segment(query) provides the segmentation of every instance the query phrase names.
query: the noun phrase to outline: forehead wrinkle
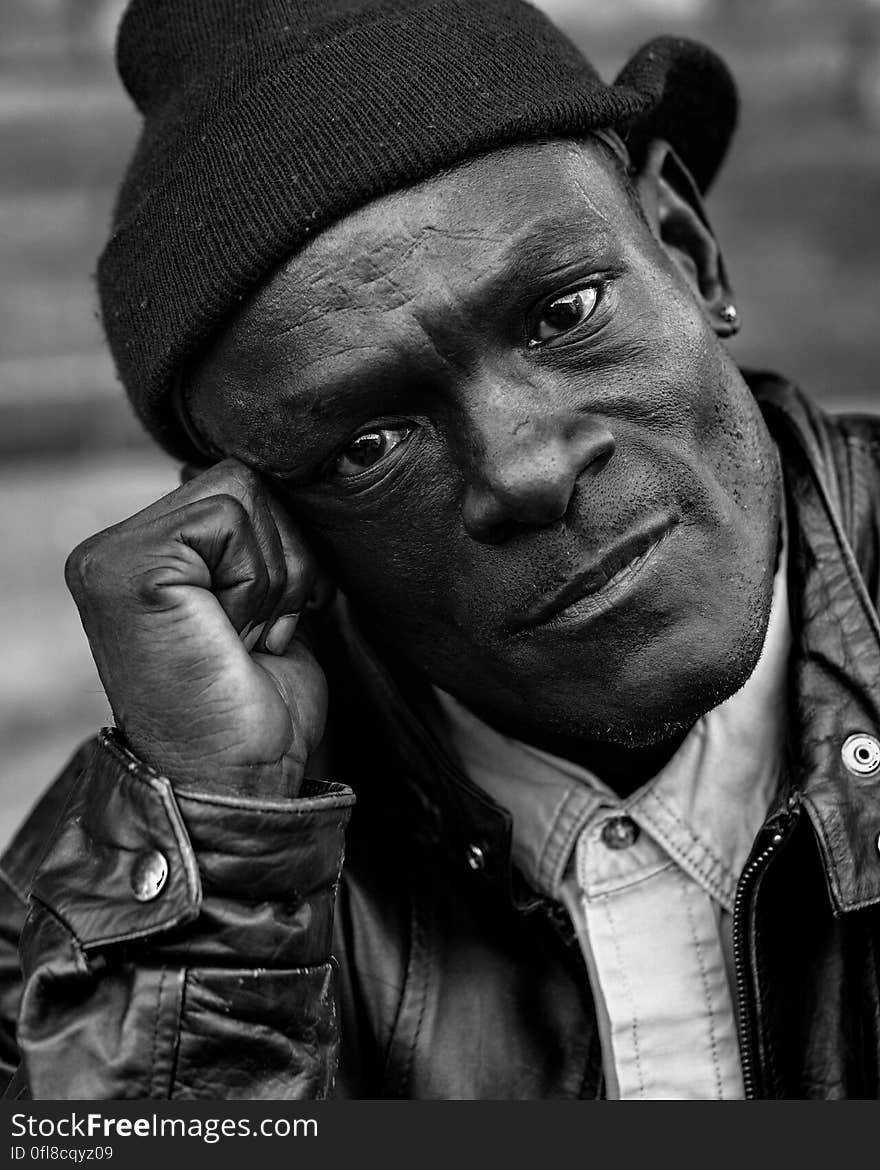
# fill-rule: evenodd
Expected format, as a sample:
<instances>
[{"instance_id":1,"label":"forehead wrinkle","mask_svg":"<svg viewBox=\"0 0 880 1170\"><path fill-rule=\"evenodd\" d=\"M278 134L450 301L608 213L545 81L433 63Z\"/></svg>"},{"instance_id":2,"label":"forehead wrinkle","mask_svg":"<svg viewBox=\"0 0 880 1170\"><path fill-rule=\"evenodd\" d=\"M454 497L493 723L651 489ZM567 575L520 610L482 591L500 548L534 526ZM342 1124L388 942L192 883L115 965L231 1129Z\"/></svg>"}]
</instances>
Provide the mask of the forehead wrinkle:
<instances>
[{"instance_id":1,"label":"forehead wrinkle","mask_svg":"<svg viewBox=\"0 0 880 1170\"><path fill-rule=\"evenodd\" d=\"M394 240L377 241L369 249L346 237L357 236L344 221L315 238L308 246L288 260L242 310L238 321L243 328L234 330L243 342L285 341L300 329L340 312L347 313L368 306L358 306L358 293L367 294L374 306L378 292L390 309L405 303L409 296L394 281L393 272L420 243L411 238L390 266L382 265L380 254L394 251Z\"/></svg>"},{"instance_id":2,"label":"forehead wrinkle","mask_svg":"<svg viewBox=\"0 0 880 1170\"><path fill-rule=\"evenodd\" d=\"M576 188L581 198L595 216L609 227L613 226L603 209L596 203L593 191L586 181L584 173L584 161L590 157L597 165L593 169L597 170L601 177L600 181L608 183L610 179L608 194L623 197L622 207L625 213L629 210L629 199L622 190L619 176L602 151L595 143L565 143L565 154L569 172Z\"/></svg>"},{"instance_id":3,"label":"forehead wrinkle","mask_svg":"<svg viewBox=\"0 0 880 1170\"><path fill-rule=\"evenodd\" d=\"M298 333L315 325L329 327L330 321L339 316L364 316L375 310L379 304L386 310L399 309L408 303L410 295L389 276L377 273L368 281L353 289L337 276L331 275L319 283L317 279L306 288L294 287L286 283L285 295L273 298L273 303L261 307L260 316L259 340L274 342L294 339Z\"/></svg>"},{"instance_id":4,"label":"forehead wrinkle","mask_svg":"<svg viewBox=\"0 0 880 1170\"><path fill-rule=\"evenodd\" d=\"M419 301L429 283L424 277L429 265L437 283L451 290L455 277L464 271L463 263L467 256L438 253L444 243L469 245L474 243L499 244L509 240L509 234L492 230L476 225L471 228L452 228L433 221L423 221L407 230L408 241L402 251L397 249L393 240L387 240L372 248L366 247L354 256L347 269L356 279L345 283L334 276L333 282L340 295L338 309L345 311L364 308L368 311L377 307L376 296L380 297L378 308L394 310Z\"/></svg>"},{"instance_id":5,"label":"forehead wrinkle","mask_svg":"<svg viewBox=\"0 0 880 1170\"><path fill-rule=\"evenodd\" d=\"M472 270L476 264L482 270L490 267L496 271L506 264L517 264L518 258L542 224L519 233L512 239L509 230L490 229L475 224L472 228L450 227L434 222L424 222L406 233L409 238L401 251L394 240L386 240L373 247L351 248L341 267L337 256L310 272L304 289L302 277L294 279L296 258L285 275L284 284L292 295L283 319L272 333L283 338L288 331L334 315L400 309L415 301L428 283L424 278L425 268L431 264L438 282L450 293L461 276L473 284ZM437 249L445 244L488 244L489 255L437 255ZM572 221L560 218L560 235L572 238Z\"/></svg>"}]
</instances>

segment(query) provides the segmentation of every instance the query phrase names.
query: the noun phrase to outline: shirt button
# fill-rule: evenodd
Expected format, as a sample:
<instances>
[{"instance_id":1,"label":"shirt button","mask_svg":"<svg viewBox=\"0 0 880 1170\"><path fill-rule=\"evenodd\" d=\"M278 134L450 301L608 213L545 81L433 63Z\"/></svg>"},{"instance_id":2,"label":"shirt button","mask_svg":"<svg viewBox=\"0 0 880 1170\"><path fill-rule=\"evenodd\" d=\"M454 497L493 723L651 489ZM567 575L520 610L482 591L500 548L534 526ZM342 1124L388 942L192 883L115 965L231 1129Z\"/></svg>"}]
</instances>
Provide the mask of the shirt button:
<instances>
[{"instance_id":1,"label":"shirt button","mask_svg":"<svg viewBox=\"0 0 880 1170\"><path fill-rule=\"evenodd\" d=\"M135 899L141 902L147 902L157 897L162 890L166 882L168 874L168 865L164 856L159 851L150 851L141 854L137 859L134 865L131 876L131 886Z\"/></svg>"},{"instance_id":2,"label":"shirt button","mask_svg":"<svg viewBox=\"0 0 880 1170\"><path fill-rule=\"evenodd\" d=\"M880 770L880 744L874 736L864 733L858 733L850 736L846 739L841 749L841 755L845 766L850 773L860 776L872 776Z\"/></svg>"},{"instance_id":3,"label":"shirt button","mask_svg":"<svg viewBox=\"0 0 880 1170\"><path fill-rule=\"evenodd\" d=\"M601 831L601 840L606 847L613 850L620 850L628 848L634 844L640 835L640 828L629 816L618 816L605 821Z\"/></svg>"}]
</instances>

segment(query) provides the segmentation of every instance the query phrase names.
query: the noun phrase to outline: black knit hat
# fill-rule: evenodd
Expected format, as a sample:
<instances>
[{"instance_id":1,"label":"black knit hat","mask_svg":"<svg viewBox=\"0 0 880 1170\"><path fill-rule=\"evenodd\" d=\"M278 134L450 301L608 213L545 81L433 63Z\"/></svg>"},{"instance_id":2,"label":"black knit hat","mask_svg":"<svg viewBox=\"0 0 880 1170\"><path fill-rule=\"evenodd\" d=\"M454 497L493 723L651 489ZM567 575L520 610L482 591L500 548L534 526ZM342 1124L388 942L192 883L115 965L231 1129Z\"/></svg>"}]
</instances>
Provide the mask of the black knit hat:
<instances>
[{"instance_id":1,"label":"black knit hat","mask_svg":"<svg viewBox=\"0 0 880 1170\"><path fill-rule=\"evenodd\" d=\"M520 0L132 0L120 27L117 67L144 120L142 134L119 195L111 237L98 264L98 286L106 334L122 381L143 424L167 450L185 459L195 454L178 419L171 392L180 372L242 300L315 233L378 196L419 181L463 159L511 143L609 128L623 134L633 155L655 134L670 139L704 191L723 159L736 121L737 93L726 67L709 49L682 39L660 38L640 49L610 86L543 15Z\"/></svg>"}]
</instances>

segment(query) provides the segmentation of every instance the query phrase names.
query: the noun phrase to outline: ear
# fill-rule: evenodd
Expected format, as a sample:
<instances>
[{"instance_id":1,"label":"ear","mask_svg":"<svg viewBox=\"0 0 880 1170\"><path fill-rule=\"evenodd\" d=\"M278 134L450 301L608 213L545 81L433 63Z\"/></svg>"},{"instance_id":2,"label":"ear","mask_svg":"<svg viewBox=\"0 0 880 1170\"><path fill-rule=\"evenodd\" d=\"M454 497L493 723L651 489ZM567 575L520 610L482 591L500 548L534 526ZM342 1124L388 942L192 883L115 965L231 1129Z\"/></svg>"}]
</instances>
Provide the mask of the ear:
<instances>
[{"instance_id":1,"label":"ear","mask_svg":"<svg viewBox=\"0 0 880 1170\"><path fill-rule=\"evenodd\" d=\"M690 173L669 143L661 139L651 141L633 181L650 228L684 276L707 313L718 336L729 337L738 331L739 322L719 245L707 217L699 191Z\"/></svg>"}]
</instances>

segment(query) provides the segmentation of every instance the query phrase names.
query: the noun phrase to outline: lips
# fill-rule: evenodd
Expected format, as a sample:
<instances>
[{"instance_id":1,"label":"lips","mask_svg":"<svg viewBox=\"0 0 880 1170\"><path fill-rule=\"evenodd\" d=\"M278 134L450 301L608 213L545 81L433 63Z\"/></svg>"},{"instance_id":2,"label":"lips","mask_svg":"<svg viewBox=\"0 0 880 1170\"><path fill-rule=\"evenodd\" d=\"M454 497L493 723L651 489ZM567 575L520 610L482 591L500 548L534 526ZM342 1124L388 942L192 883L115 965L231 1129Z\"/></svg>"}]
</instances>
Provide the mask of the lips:
<instances>
[{"instance_id":1,"label":"lips","mask_svg":"<svg viewBox=\"0 0 880 1170\"><path fill-rule=\"evenodd\" d=\"M654 550L676 525L677 520L667 514L646 521L614 543L600 557L591 559L583 565L567 583L542 597L517 623L518 629L542 625L557 619L573 606L594 599L598 602L604 594L613 592L638 572Z\"/></svg>"}]
</instances>

